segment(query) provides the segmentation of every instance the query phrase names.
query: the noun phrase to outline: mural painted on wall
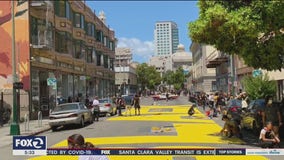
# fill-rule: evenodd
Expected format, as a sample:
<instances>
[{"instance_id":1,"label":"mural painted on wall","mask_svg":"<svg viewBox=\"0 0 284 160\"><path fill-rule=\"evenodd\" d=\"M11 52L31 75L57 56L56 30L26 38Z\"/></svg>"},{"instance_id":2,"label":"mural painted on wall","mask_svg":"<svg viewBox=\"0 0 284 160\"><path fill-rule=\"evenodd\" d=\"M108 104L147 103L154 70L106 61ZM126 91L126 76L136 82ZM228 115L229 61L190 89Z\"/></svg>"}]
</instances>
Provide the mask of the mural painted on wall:
<instances>
[{"instance_id":1,"label":"mural painted on wall","mask_svg":"<svg viewBox=\"0 0 284 160\"><path fill-rule=\"evenodd\" d=\"M30 57L29 52L29 24L28 17L29 19L28 12L28 0L18 0L20 1L0 1L0 60L0 89L11 89L13 81L12 74L12 20L11 16L12 14L11 7L13 2L15 3L14 8L15 8L14 12L15 16L15 47L17 71L19 79L24 85L24 90L29 90L30 85L29 78L30 80L29 57Z\"/></svg>"}]
</instances>

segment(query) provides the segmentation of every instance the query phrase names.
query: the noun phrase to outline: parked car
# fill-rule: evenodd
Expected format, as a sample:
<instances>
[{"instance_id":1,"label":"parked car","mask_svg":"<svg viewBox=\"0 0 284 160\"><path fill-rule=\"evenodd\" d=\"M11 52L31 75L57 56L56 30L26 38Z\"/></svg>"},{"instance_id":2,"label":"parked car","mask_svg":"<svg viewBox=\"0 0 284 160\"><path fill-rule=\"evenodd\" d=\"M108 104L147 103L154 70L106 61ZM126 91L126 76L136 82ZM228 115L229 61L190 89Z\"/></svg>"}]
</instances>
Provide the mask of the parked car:
<instances>
[{"instance_id":1,"label":"parked car","mask_svg":"<svg viewBox=\"0 0 284 160\"><path fill-rule=\"evenodd\" d=\"M105 115L110 114L112 116L117 114L117 110L116 106L111 99L100 99L99 101L100 105L99 103L100 109L100 115L102 115L107 116Z\"/></svg>"},{"instance_id":2,"label":"parked car","mask_svg":"<svg viewBox=\"0 0 284 160\"><path fill-rule=\"evenodd\" d=\"M259 134L260 131L263 126L262 125L262 117L261 115L265 107L265 100L263 99L259 99L251 101L247 109L243 111L241 122L241 127L243 128L252 130L255 134Z\"/></svg>"},{"instance_id":3,"label":"parked car","mask_svg":"<svg viewBox=\"0 0 284 160\"><path fill-rule=\"evenodd\" d=\"M67 125L76 124L82 127L84 127L86 122L92 123L93 121L92 113L84 104L80 102L75 102L77 103L67 103L56 106L51 112L49 116L49 124L52 130L55 131L59 126L63 126Z\"/></svg>"}]
</instances>

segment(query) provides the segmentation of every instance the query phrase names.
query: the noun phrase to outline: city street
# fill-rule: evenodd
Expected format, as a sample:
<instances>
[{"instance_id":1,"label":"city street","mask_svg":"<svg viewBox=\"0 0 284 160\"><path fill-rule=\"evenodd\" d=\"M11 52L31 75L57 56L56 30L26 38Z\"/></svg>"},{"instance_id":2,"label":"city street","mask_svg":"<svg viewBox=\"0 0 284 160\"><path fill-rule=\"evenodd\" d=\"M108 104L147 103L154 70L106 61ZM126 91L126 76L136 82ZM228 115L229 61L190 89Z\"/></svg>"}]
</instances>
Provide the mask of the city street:
<instances>
[{"instance_id":1,"label":"city street","mask_svg":"<svg viewBox=\"0 0 284 160\"><path fill-rule=\"evenodd\" d=\"M43 136L47 136L48 147L54 147L58 148L67 146L66 138L71 135L76 133L81 134L86 138L86 141L91 142L97 147L111 147L115 148L128 147L137 148L135 147L144 148L154 147L164 148L168 147L173 148L200 148L204 147L235 148L256 148L252 146L246 145L245 146L243 141L237 138L226 138L215 135L220 131L221 127L216 122L205 117L203 113L197 111L195 115L189 118L187 114L188 106L187 98L182 96L176 100L167 102L165 101L157 101L156 106L145 106L154 103L150 98L143 98L142 103L147 105L142 106L142 111L140 116L133 116L134 112L132 110L132 116L124 116L120 117L116 116L112 117L102 117L99 121L80 129L64 128L56 132L49 131L41 134ZM190 156L139 156L110 156L109 159L173 159L177 160L188 159L232 159L266 159L265 157L259 156ZM30 157L17 156L11 157L12 153L12 145L0 149L1 159L17 160L31 158L32 160L43 159L62 159L62 156L41 156L32 158ZM67 156L63 159L79 159L75 156ZM284 157L271 157L268 159L280 159ZM8 150L10 153L6 154Z\"/></svg>"}]
</instances>

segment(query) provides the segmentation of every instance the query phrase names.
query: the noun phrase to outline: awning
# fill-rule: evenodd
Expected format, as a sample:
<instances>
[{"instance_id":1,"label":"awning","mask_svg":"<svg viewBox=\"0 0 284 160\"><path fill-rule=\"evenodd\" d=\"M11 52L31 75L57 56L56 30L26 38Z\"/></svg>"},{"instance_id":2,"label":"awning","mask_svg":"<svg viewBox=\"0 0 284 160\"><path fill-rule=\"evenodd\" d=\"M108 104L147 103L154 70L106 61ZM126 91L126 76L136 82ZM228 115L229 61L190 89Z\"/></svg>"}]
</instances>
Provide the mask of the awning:
<instances>
[{"instance_id":1,"label":"awning","mask_svg":"<svg viewBox=\"0 0 284 160\"><path fill-rule=\"evenodd\" d=\"M221 64L225 62L228 62L228 57L218 57L214 59L209 61L206 65L207 68L215 68Z\"/></svg>"}]
</instances>

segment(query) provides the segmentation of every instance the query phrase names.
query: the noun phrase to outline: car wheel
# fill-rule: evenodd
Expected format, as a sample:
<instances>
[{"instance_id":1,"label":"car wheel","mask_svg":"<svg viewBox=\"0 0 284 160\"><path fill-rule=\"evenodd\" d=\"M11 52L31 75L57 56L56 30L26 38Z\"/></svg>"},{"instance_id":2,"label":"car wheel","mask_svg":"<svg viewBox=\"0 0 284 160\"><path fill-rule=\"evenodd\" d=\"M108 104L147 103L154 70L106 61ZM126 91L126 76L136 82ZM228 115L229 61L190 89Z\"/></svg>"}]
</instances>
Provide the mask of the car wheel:
<instances>
[{"instance_id":1,"label":"car wheel","mask_svg":"<svg viewBox=\"0 0 284 160\"><path fill-rule=\"evenodd\" d=\"M84 117L81 118L80 127L84 128L83 127L85 126Z\"/></svg>"},{"instance_id":2,"label":"car wheel","mask_svg":"<svg viewBox=\"0 0 284 160\"><path fill-rule=\"evenodd\" d=\"M58 126L57 128L57 126L52 126L51 129L53 132L57 131Z\"/></svg>"}]
</instances>

